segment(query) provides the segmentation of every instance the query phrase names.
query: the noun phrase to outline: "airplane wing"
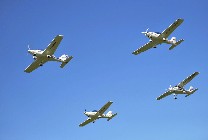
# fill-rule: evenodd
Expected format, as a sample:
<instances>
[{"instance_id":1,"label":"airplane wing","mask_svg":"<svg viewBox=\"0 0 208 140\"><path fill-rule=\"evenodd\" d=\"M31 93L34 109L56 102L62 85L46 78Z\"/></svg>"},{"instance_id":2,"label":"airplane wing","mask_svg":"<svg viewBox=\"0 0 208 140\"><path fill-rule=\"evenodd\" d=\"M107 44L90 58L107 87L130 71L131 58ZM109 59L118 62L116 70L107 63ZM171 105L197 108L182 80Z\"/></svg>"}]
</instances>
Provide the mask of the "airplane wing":
<instances>
[{"instance_id":1,"label":"airplane wing","mask_svg":"<svg viewBox=\"0 0 208 140\"><path fill-rule=\"evenodd\" d=\"M39 58L35 60L32 64L27 67L27 68L23 71L29 73L36 69L40 66L40 63L44 64L46 61Z\"/></svg>"},{"instance_id":2,"label":"airplane wing","mask_svg":"<svg viewBox=\"0 0 208 140\"><path fill-rule=\"evenodd\" d=\"M157 96L157 100L159 100L163 98L172 94L174 92L172 92L168 90L169 91L167 91L158 97Z\"/></svg>"},{"instance_id":3,"label":"airplane wing","mask_svg":"<svg viewBox=\"0 0 208 140\"><path fill-rule=\"evenodd\" d=\"M99 114L103 114L110 106L113 102L111 101L107 102L98 112Z\"/></svg>"},{"instance_id":4,"label":"airplane wing","mask_svg":"<svg viewBox=\"0 0 208 140\"><path fill-rule=\"evenodd\" d=\"M159 44L155 43L157 42L151 41L149 42L143 46L133 52L132 54L137 55L155 46Z\"/></svg>"},{"instance_id":5,"label":"airplane wing","mask_svg":"<svg viewBox=\"0 0 208 140\"><path fill-rule=\"evenodd\" d=\"M53 55L55 52L62 39L63 39L63 35L57 35L47 47L44 51L43 54L49 55Z\"/></svg>"},{"instance_id":6,"label":"airplane wing","mask_svg":"<svg viewBox=\"0 0 208 140\"><path fill-rule=\"evenodd\" d=\"M79 126L82 127L94 121L95 120L96 120L95 116L94 118L89 118L85 121L80 124Z\"/></svg>"},{"instance_id":7,"label":"airplane wing","mask_svg":"<svg viewBox=\"0 0 208 140\"><path fill-rule=\"evenodd\" d=\"M200 73L199 72L195 72L181 82L176 86L182 87L186 85L188 83L196 76Z\"/></svg>"},{"instance_id":8,"label":"airplane wing","mask_svg":"<svg viewBox=\"0 0 208 140\"><path fill-rule=\"evenodd\" d=\"M166 38L178 27L184 20L180 18L181 19L178 19L173 23L166 29L162 32L160 36L162 35L163 38Z\"/></svg>"}]
</instances>

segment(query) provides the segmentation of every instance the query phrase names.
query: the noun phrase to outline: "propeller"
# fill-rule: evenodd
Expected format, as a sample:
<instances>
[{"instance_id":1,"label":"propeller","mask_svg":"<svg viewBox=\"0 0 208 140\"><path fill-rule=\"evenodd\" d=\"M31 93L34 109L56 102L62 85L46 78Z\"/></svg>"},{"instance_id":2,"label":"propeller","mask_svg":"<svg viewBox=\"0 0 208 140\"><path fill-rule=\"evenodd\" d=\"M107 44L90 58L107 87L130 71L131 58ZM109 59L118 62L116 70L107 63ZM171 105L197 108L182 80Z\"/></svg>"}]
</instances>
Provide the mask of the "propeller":
<instances>
[{"instance_id":1,"label":"propeller","mask_svg":"<svg viewBox=\"0 0 208 140\"><path fill-rule=\"evenodd\" d=\"M84 111L85 114L86 110L86 108Z\"/></svg>"},{"instance_id":2,"label":"propeller","mask_svg":"<svg viewBox=\"0 0 208 140\"><path fill-rule=\"evenodd\" d=\"M31 50L29 44L28 44L27 48L28 46L28 50L27 53L28 51L27 56L29 54L29 50Z\"/></svg>"},{"instance_id":3,"label":"propeller","mask_svg":"<svg viewBox=\"0 0 208 140\"><path fill-rule=\"evenodd\" d=\"M28 45L28 50L30 50L29 43Z\"/></svg>"},{"instance_id":4,"label":"propeller","mask_svg":"<svg viewBox=\"0 0 208 140\"><path fill-rule=\"evenodd\" d=\"M173 87L170 85L169 88L170 89Z\"/></svg>"},{"instance_id":5,"label":"propeller","mask_svg":"<svg viewBox=\"0 0 208 140\"><path fill-rule=\"evenodd\" d=\"M146 35L148 32L149 28L145 31L147 32L140 32Z\"/></svg>"},{"instance_id":6,"label":"propeller","mask_svg":"<svg viewBox=\"0 0 208 140\"><path fill-rule=\"evenodd\" d=\"M164 89L167 91L168 90L171 90L169 89L173 87L170 85L168 89Z\"/></svg>"}]
</instances>

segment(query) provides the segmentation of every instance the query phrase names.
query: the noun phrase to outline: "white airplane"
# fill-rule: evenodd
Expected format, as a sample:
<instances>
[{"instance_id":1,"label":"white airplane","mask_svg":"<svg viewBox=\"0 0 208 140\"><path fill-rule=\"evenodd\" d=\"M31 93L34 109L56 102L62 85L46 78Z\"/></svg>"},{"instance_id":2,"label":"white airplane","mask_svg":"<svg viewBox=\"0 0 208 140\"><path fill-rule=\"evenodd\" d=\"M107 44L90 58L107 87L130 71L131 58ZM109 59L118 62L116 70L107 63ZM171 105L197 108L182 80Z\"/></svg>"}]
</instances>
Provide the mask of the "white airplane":
<instances>
[{"instance_id":1,"label":"white airplane","mask_svg":"<svg viewBox=\"0 0 208 140\"><path fill-rule=\"evenodd\" d=\"M173 45L168 49L171 50L181 43L182 41L183 43L184 39L182 39L178 41L176 41L176 37L172 37L171 40L168 40L168 36L185 20L181 19L177 19L177 20L161 33L157 32L148 32L148 28L146 31L147 32L140 32L142 33L150 39L148 43L136 50L131 54L137 55L151 48L157 48L155 47L159 44L165 43Z\"/></svg>"},{"instance_id":2,"label":"white airplane","mask_svg":"<svg viewBox=\"0 0 208 140\"><path fill-rule=\"evenodd\" d=\"M31 50L28 45L28 49L29 47L28 54L29 52L32 56L33 54L33 58L35 61L24 70L25 72L29 73L36 69L40 66L43 66L43 64L49 61L54 61L61 62L61 63L60 67L63 68L73 57L74 56L70 56L63 54L61 57L57 58L53 55L55 52L60 43L63 38L63 35L57 35L48 46L45 50L41 51L43 50Z\"/></svg>"},{"instance_id":3,"label":"white airplane","mask_svg":"<svg viewBox=\"0 0 208 140\"><path fill-rule=\"evenodd\" d=\"M198 88L194 89L191 85L190 88L187 90L185 90L184 87L186 84L190 82L193 78L199 74L199 72L194 72L194 73L185 79L177 85L173 87L171 87L171 84L168 90L163 94L158 97L157 100L159 100L167 96L172 94L174 95L174 99L178 99L175 97L179 94L186 94L185 98L186 97L187 97L194 93L198 90Z\"/></svg>"},{"instance_id":4,"label":"white airplane","mask_svg":"<svg viewBox=\"0 0 208 140\"><path fill-rule=\"evenodd\" d=\"M117 113L113 114L112 111L110 111L106 114L103 113L110 107L110 105L114 102L110 101L106 103L99 111L95 110L91 112L86 112L86 109L84 113L88 118L88 119L79 125L81 127L86 125L91 122L93 122L93 123L98 119L103 118L107 118L107 121L111 120L111 119L117 115Z\"/></svg>"}]
</instances>

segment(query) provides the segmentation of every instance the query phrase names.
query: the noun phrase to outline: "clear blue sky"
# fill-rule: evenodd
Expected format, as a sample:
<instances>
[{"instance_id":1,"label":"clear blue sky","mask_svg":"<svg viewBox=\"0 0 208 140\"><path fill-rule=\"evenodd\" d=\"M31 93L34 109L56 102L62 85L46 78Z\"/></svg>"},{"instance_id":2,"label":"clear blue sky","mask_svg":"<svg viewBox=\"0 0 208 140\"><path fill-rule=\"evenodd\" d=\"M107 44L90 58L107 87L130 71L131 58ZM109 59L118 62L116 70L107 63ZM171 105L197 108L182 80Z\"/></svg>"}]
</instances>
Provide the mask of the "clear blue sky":
<instances>
[{"instance_id":1,"label":"clear blue sky","mask_svg":"<svg viewBox=\"0 0 208 140\"><path fill-rule=\"evenodd\" d=\"M81 0L50 1L42 0L22 0L16 1L2 0L0 7L0 58L1 67L0 72L1 83L0 94L0 140L7 140L113 140L208 140L208 118L208 60L208 48L207 44L208 32L207 0L195 0L191 1L171 0L127 0L91 0L87 1ZM55 54L57 57L64 53L75 56L64 69L59 68L59 63L48 62L42 67L29 74L24 73L24 69L33 61L32 56L27 54L27 45L30 44L31 49L44 49L57 34L63 34L64 38ZM149 31L162 31L178 18L184 18L183 24L173 32L170 37L175 36L179 39L183 38L186 40L173 50L169 51L169 45L159 45L157 49L152 49L136 57L130 53L149 41L141 32L150 27ZM187 88L191 85L200 89L194 94L186 99L182 94L176 101L170 96L157 102L156 97L163 93L168 86L176 84L195 71L200 71L199 75L185 87ZM79 123L84 121L87 117L83 114L84 109L91 110L98 109L109 100L114 101L110 109L119 114L109 122L105 120L99 120L82 128L78 127Z\"/></svg>"}]
</instances>

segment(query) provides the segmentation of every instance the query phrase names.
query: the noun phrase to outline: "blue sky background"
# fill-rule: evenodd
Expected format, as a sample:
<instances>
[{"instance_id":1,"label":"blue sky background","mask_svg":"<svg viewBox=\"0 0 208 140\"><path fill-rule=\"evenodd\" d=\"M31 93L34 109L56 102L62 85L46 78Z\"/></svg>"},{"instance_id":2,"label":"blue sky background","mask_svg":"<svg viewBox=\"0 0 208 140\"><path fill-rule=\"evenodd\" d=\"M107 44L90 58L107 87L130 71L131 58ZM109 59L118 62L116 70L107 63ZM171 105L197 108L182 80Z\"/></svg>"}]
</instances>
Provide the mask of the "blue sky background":
<instances>
[{"instance_id":1,"label":"blue sky background","mask_svg":"<svg viewBox=\"0 0 208 140\"><path fill-rule=\"evenodd\" d=\"M183 1L177 0L173 1L133 0L124 1L114 0L92 0L88 1L80 0L51 1L43 0L30 1L22 0L16 1L2 0L0 7L0 40L1 44L0 59L1 66L0 73L1 80L0 97L0 140L7 140L98 140L140 140L197 140L208 140L208 134L208 96L207 91L208 73L207 56L208 21L207 8L208 2L204 0ZM24 69L33 61L32 56L27 53L27 45L30 44L31 49L44 49L57 34L63 34L64 38L55 54L57 57L64 53L75 56L63 70L59 68L59 63L48 62L42 67L29 74L24 73ZM162 31L178 18L184 18L184 22L169 37L176 36L178 40L182 38L186 40L173 50L169 51L169 45L159 45L157 49L152 49L135 57L130 53L149 41L141 32L150 27L149 31ZM195 71L200 71L199 75L185 87L192 85L199 88L198 92L187 98L180 94L176 100L171 96L157 102L156 97L163 93L169 86L177 84ZM84 109L91 110L98 109L109 100L115 101L109 109L119 114L109 122L103 119L82 128L77 127L82 122L88 117L83 115Z\"/></svg>"}]
</instances>

